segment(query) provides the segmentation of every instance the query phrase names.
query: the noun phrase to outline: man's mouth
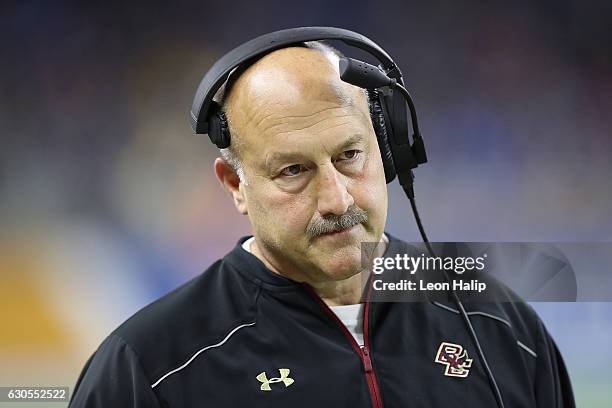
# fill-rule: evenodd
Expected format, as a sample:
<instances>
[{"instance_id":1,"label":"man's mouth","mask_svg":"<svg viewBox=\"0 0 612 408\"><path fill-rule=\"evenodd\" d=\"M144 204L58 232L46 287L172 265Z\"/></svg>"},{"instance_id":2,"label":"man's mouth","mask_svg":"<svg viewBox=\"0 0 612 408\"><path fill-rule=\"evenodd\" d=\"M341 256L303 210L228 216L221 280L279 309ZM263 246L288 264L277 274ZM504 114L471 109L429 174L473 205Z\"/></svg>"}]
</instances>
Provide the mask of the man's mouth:
<instances>
[{"instance_id":1,"label":"man's mouth","mask_svg":"<svg viewBox=\"0 0 612 408\"><path fill-rule=\"evenodd\" d=\"M355 233L359 224L358 224L353 225L353 226L343 230L334 231L327 233L325 233L318 236L320 237L333 237L335 238L348 237Z\"/></svg>"}]
</instances>

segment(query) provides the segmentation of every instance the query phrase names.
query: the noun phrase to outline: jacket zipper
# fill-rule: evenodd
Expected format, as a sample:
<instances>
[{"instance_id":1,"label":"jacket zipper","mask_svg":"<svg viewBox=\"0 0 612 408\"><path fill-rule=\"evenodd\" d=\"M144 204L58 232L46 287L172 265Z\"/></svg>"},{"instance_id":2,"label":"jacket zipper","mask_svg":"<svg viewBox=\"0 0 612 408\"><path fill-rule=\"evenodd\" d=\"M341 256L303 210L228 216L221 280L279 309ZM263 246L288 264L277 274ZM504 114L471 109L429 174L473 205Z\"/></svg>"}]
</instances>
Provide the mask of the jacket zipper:
<instances>
[{"instance_id":1,"label":"jacket zipper","mask_svg":"<svg viewBox=\"0 0 612 408\"><path fill-rule=\"evenodd\" d=\"M309 284L305 283L303 285L307 290L318 302L326 313L331 316L334 321L339 325L346 337L362 360L372 404L374 408L383 408L378 382L375 371L373 367L370 353L371 349L369 335L369 320L370 298L372 287L369 279L368 281L368 288L366 300L364 308L363 325L364 343L363 347L359 346L355 339L344 324L321 298Z\"/></svg>"}]
</instances>

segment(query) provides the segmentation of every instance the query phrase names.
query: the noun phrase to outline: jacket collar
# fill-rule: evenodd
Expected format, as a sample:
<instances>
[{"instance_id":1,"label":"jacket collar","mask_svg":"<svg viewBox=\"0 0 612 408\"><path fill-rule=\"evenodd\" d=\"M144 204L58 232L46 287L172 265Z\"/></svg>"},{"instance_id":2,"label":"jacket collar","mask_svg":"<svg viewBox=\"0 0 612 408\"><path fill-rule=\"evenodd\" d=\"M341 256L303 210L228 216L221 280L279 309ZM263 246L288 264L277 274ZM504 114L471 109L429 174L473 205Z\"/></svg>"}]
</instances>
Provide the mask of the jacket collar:
<instances>
[{"instance_id":1,"label":"jacket collar","mask_svg":"<svg viewBox=\"0 0 612 408\"><path fill-rule=\"evenodd\" d=\"M228 262L236 268L246 277L261 283L268 289L284 289L297 288L302 286L302 284L293 280L278 274L268 269L262 261L254 255L242 248L242 244L252 236L243 236L238 241L234 248L225 256L224 260ZM389 243L385 252L384 256L388 257L400 252L405 244L405 243L394 236L385 231L385 233L389 239Z\"/></svg>"}]
</instances>

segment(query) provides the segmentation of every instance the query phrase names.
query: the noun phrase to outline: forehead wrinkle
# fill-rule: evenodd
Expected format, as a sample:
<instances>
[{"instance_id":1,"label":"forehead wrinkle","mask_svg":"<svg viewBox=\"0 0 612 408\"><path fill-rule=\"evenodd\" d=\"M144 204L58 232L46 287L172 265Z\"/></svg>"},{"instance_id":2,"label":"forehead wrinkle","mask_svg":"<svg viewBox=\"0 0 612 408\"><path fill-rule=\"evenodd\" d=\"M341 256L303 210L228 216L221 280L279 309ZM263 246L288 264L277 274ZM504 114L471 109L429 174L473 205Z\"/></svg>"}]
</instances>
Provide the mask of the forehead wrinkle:
<instances>
[{"instance_id":1,"label":"forehead wrinkle","mask_svg":"<svg viewBox=\"0 0 612 408\"><path fill-rule=\"evenodd\" d=\"M327 108L310 115L300 115L280 116L273 119L276 123L263 127L262 132L274 132L274 134L279 135L284 133L297 132L309 129L318 126L322 126L325 121L356 116L354 113L343 113L335 116L314 121L314 123L305 125L300 127L292 127L288 130L275 131L273 130L284 125L291 126L291 119L302 119L309 118L328 110L341 108L336 107L334 108ZM338 126L337 124L323 129L326 130Z\"/></svg>"}]
</instances>

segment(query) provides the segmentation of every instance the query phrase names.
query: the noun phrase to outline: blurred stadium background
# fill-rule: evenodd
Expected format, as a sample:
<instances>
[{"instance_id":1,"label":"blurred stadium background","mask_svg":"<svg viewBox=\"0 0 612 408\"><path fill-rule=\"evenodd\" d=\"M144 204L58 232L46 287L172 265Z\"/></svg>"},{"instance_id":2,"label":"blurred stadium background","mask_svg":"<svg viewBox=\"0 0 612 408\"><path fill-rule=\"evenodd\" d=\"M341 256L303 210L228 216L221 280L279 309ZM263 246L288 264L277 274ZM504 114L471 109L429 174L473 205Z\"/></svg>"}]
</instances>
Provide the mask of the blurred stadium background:
<instances>
[{"instance_id":1,"label":"blurred stadium background","mask_svg":"<svg viewBox=\"0 0 612 408\"><path fill-rule=\"evenodd\" d=\"M297 5L281 1L259 2L230 1L118 3L50 2L4 2L0 8L1 45L0 86L0 385L73 385L85 360L111 330L144 305L201 272L250 231L246 218L239 216L213 176L212 162L218 153L205 137L192 135L187 114L199 79L215 60L232 47L263 32L300 25L334 25L362 32L383 46L399 62L416 102L431 162L416 171L416 191L422 217L432 241L611 241L612 232L612 3L607 1L471 2L311 1ZM611 407L612 303L534 303L560 347L570 371L579 407ZM389 231L406 240L420 240L408 204L396 184L390 186Z\"/></svg>"}]
</instances>

